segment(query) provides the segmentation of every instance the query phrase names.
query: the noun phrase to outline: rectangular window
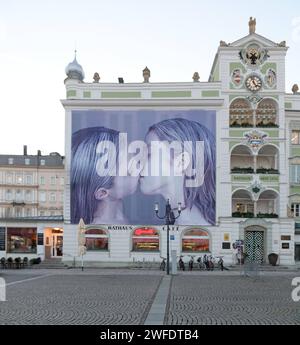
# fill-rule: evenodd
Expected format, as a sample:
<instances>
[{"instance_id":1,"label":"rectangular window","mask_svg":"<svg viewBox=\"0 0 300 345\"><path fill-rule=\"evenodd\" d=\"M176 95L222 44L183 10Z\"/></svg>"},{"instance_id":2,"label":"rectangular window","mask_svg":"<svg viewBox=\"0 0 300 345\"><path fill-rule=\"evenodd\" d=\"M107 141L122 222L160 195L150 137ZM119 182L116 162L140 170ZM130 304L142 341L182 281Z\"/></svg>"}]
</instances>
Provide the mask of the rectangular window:
<instances>
[{"instance_id":1,"label":"rectangular window","mask_svg":"<svg viewBox=\"0 0 300 345\"><path fill-rule=\"evenodd\" d=\"M46 192L42 191L40 191L39 194L39 198L40 202L46 202Z\"/></svg>"},{"instance_id":2,"label":"rectangular window","mask_svg":"<svg viewBox=\"0 0 300 345\"><path fill-rule=\"evenodd\" d=\"M31 215L31 209L26 209L26 214L25 212L26 216L27 217L31 217L32 213Z\"/></svg>"},{"instance_id":3,"label":"rectangular window","mask_svg":"<svg viewBox=\"0 0 300 345\"><path fill-rule=\"evenodd\" d=\"M45 166L45 160L43 159L40 160L40 165L43 166Z\"/></svg>"},{"instance_id":4,"label":"rectangular window","mask_svg":"<svg viewBox=\"0 0 300 345\"><path fill-rule=\"evenodd\" d=\"M26 180L26 184L32 184L32 179L33 181L32 175L26 175L25 182Z\"/></svg>"},{"instance_id":5,"label":"rectangular window","mask_svg":"<svg viewBox=\"0 0 300 345\"><path fill-rule=\"evenodd\" d=\"M8 158L8 164L11 165L14 163L14 159L12 158Z\"/></svg>"},{"instance_id":6,"label":"rectangular window","mask_svg":"<svg viewBox=\"0 0 300 345\"><path fill-rule=\"evenodd\" d=\"M60 180L60 185L63 186L64 184L64 177L61 177Z\"/></svg>"},{"instance_id":7,"label":"rectangular window","mask_svg":"<svg viewBox=\"0 0 300 345\"><path fill-rule=\"evenodd\" d=\"M19 218L22 217L22 209L18 207L16 208L15 209L15 217Z\"/></svg>"},{"instance_id":8,"label":"rectangular window","mask_svg":"<svg viewBox=\"0 0 300 345\"><path fill-rule=\"evenodd\" d=\"M22 191L21 190L17 190L16 193L16 201L22 201L23 197L22 196Z\"/></svg>"},{"instance_id":9,"label":"rectangular window","mask_svg":"<svg viewBox=\"0 0 300 345\"><path fill-rule=\"evenodd\" d=\"M18 184L22 184L23 180L22 175L16 175L16 183Z\"/></svg>"},{"instance_id":10,"label":"rectangular window","mask_svg":"<svg viewBox=\"0 0 300 345\"><path fill-rule=\"evenodd\" d=\"M44 216L45 214L45 212L43 211L41 211L39 212L40 216Z\"/></svg>"},{"instance_id":11,"label":"rectangular window","mask_svg":"<svg viewBox=\"0 0 300 345\"><path fill-rule=\"evenodd\" d=\"M55 185L56 183L56 177L55 176L51 176L50 183L51 185Z\"/></svg>"},{"instance_id":12,"label":"rectangular window","mask_svg":"<svg viewBox=\"0 0 300 345\"><path fill-rule=\"evenodd\" d=\"M290 244L288 243L282 243L282 249L289 249L290 248Z\"/></svg>"},{"instance_id":13,"label":"rectangular window","mask_svg":"<svg viewBox=\"0 0 300 345\"><path fill-rule=\"evenodd\" d=\"M25 165L30 165L30 159L29 158L25 158Z\"/></svg>"},{"instance_id":14,"label":"rectangular window","mask_svg":"<svg viewBox=\"0 0 300 345\"><path fill-rule=\"evenodd\" d=\"M298 130L293 130L292 132L291 141L292 145L299 145L300 143L300 131Z\"/></svg>"},{"instance_id":15,"label":"rectangular window","mask_svg":"<svg viewBox=\"0 0 300 345\"><path fill-rule=\"evenodd\" d=\"M60 200L62 204L64 201L64 194L62 191L60 194Z\"/></svg>"},{"instance_id":16,"label":"rectangular window","mask_svg":"<svg viewBox=\"0 0 300 345\"><path fill-rule=\"evenodd\" d=\"M31 191L27 190L25 193L25 200L28 201L32 201L32 195Z\"/></svg>"},{"instance_id":17,"label":"rectangular window","mask_svg":"<svg viewBox=\"0 0 300 345\"><path fill-rule=\"evenodd\" d=\"M282 235L281 238L282 241L290 241L291 240L291 236L287 235Z\"/></svg>"},{"instance_id":18,"label":"rectangular window","mask_svg":"<svg viewBox=\"0 0 300 345\"><path fill-rule=\"evenodd\" d=\"M37 251L37 229L35 228L7 228L7 249L8 253L36 253Z\"/></svg>"},{"instance_id":19,"label":"rectangular window","mask_svg":"<svg viewBox=\"0 0 300 345\"><path fill-rule=\"evenodd\" d=\"M40 176L40 183L41 185L45 185L45 177L44 176Z\"/></svg>"},{"instance_id":20,"label":"rectangular window","mask_svg":"<svg viewBox=\"0 0 300 345\"><path fill-rule=\"evenodd\" d=\"M300 217L300 204L292 204L291 206L291 210L294 217Z\"/></svg>"},{"instance_id":21,"label":"rectangular window","mask_svg":"<svg viewBox=\"0 0 300 345\"><path fill-rule=\"evenodd\" d=\"M56 202L56 194L53 192L51 192L50 195L50 202Z\"/></svg>"},{"instance_id":22,"label":"rectangular window","mask_svg":"<svg viewBox=\"0 0 300 345\"><path fill-rule=\"evenodd\" d=\"M10 190L6 190L5 197L7 201L11 201L13 197L12 196L12 191Z\"/></svg>"},{"instance_id":23,"label":"rectangular window","mask_svg":"<svg viewBox=\"0 0 300 345\"><path fill-rule=\"evenodd\" d=\"M300 165L292 165L290 168L290 179L292 183L297 183L297 184L299 183L300 185Z\"/></svg>"},{"instance_id":24,"label":"rectangular window","mask_svg":"<svg viewBox=\"0 0 300 345\"><path fill-rule=\"evenodd\" d=\"M8 184L12 184L13 182L13 175L9 173L9 174L6 175L6 180Z\"/></svg>"}]
</instances>

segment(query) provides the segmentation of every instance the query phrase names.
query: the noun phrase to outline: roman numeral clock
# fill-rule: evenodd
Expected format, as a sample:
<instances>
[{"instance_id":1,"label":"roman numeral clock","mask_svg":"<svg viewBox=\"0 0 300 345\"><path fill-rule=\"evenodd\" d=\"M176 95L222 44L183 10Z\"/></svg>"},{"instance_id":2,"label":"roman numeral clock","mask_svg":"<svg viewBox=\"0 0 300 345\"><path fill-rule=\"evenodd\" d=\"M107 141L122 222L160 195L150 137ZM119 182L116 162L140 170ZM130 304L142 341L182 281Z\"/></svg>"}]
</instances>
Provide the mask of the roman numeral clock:
<instances>
[{"instance_id":1,"label":"roman numeral clock","mask_svg":"<svg viewBox=\"0 0 300 345\"><path fill-rule=\"evenodd\" d=\"M248 90L250 90L252 92L257 92L261 90L262 86L262 82L261 78L257 75L256 74L252 74L246 79L245 84Z\"/></svg>"}]
</instances>

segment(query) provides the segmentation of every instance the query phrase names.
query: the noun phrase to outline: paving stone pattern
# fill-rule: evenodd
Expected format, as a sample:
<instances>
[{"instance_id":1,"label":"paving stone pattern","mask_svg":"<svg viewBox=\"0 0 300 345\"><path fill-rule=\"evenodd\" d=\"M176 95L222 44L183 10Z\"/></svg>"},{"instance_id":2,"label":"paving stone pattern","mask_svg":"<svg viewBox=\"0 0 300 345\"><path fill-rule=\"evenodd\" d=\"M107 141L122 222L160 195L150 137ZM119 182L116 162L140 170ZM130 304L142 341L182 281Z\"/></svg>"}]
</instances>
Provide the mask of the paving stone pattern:
<instances>
[{"instance_id":1,"label":"paving stone pattern","mask_svg":"<svg viewBox=\"0 0 300 345\"><path fill-rule=\"evenodd\" d=\"M236 325L240 324L247 325L272 324L279 324L300 325L300 303L296 303L292 300L291 295L292 288L291 286L292 276L260 277L256 279L239 276L227 276L219 277L218 276L177 276L173 278L171 292L169 310L167 318L167 324L172 325Z\"/></svg>"},{"instance_id":2,"label":"paving stone pattern","mask_svg":"<svg viewBox=\"0 0 300 345\"><path fill-rule=\"evenodd\" d=\"M117 324L121 325L128 324L143 324L154 297L157 288L161 279L159 276L134 276L66 275L59 275L46 277L13 285L7 286L7 302L0 302L0 324L68 324Z\"/></svg>"}]
</instances>

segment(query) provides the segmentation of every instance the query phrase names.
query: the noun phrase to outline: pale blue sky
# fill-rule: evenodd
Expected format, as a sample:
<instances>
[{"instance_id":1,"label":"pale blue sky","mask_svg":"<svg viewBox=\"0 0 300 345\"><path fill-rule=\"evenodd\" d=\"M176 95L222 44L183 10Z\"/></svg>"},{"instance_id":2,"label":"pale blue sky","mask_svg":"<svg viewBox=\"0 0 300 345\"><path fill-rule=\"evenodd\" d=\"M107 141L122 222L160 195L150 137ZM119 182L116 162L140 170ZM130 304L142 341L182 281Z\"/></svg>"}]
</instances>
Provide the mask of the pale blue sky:
<instances>
[{"instance_id":1,"label":"pale blue sky","mask_svg":"<svg viewBox=\"0 0 300 345\"><path fill-rule=\"evenodd\" d=\"M55 150L64 154L64 112L59 100L65 97L64 80L64 68L73 58L75 45L78 51L78 60L83 66L86 76L86 81L91 81L94 71L99 72L102 82L115 82L120 75L128 82L138 82L142 80L142 69L147 65L151 71L151 81L190 81L194 71L198 71L202 81L206 81L220 40L231 42L248 34L248 21L250 16L257 17L257 33L277 42L285 40L290 48L287 57L287 92L295 82L300 83L300 3L293 0L273 0L244 2L233 0L221 1L183 0L108 0L59 0L46 1L30 0L0 0L0 110L1 122L0 153L22 153L22 144L28 144L29 153L34 153L40 148L45 154Z\"/></svg>"}]
</instances>

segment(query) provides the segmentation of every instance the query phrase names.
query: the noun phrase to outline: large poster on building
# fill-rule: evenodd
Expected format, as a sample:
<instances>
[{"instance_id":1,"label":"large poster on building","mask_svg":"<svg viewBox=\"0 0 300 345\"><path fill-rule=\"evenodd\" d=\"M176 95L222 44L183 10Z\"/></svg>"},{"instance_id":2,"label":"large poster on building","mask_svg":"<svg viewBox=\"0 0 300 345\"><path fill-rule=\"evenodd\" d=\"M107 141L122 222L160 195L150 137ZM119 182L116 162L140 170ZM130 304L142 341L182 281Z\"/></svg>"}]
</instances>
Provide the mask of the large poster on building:
<instances>
[{"instance_id":1,"label":"large poster on building","mask_svg":"<svg viewBox=\"0 0 300 345\"><path fill-rule=\"evenodd\" d=\"M155 203L159 203L159 215L164 216L166 202L168 199L176 216L179 202L181 205L181 215L174 223L180 225L200 225L205 226L215 224L216 200L216 148L215 139L216 111L205 110L85 110L87 111L72 111L71 168L71 222L75 224L82 218L86 224L107 225L111 224L136 225L155 225L164 224L164 221L157 218L154 208Z\"/></svg>"}]
</instances>

